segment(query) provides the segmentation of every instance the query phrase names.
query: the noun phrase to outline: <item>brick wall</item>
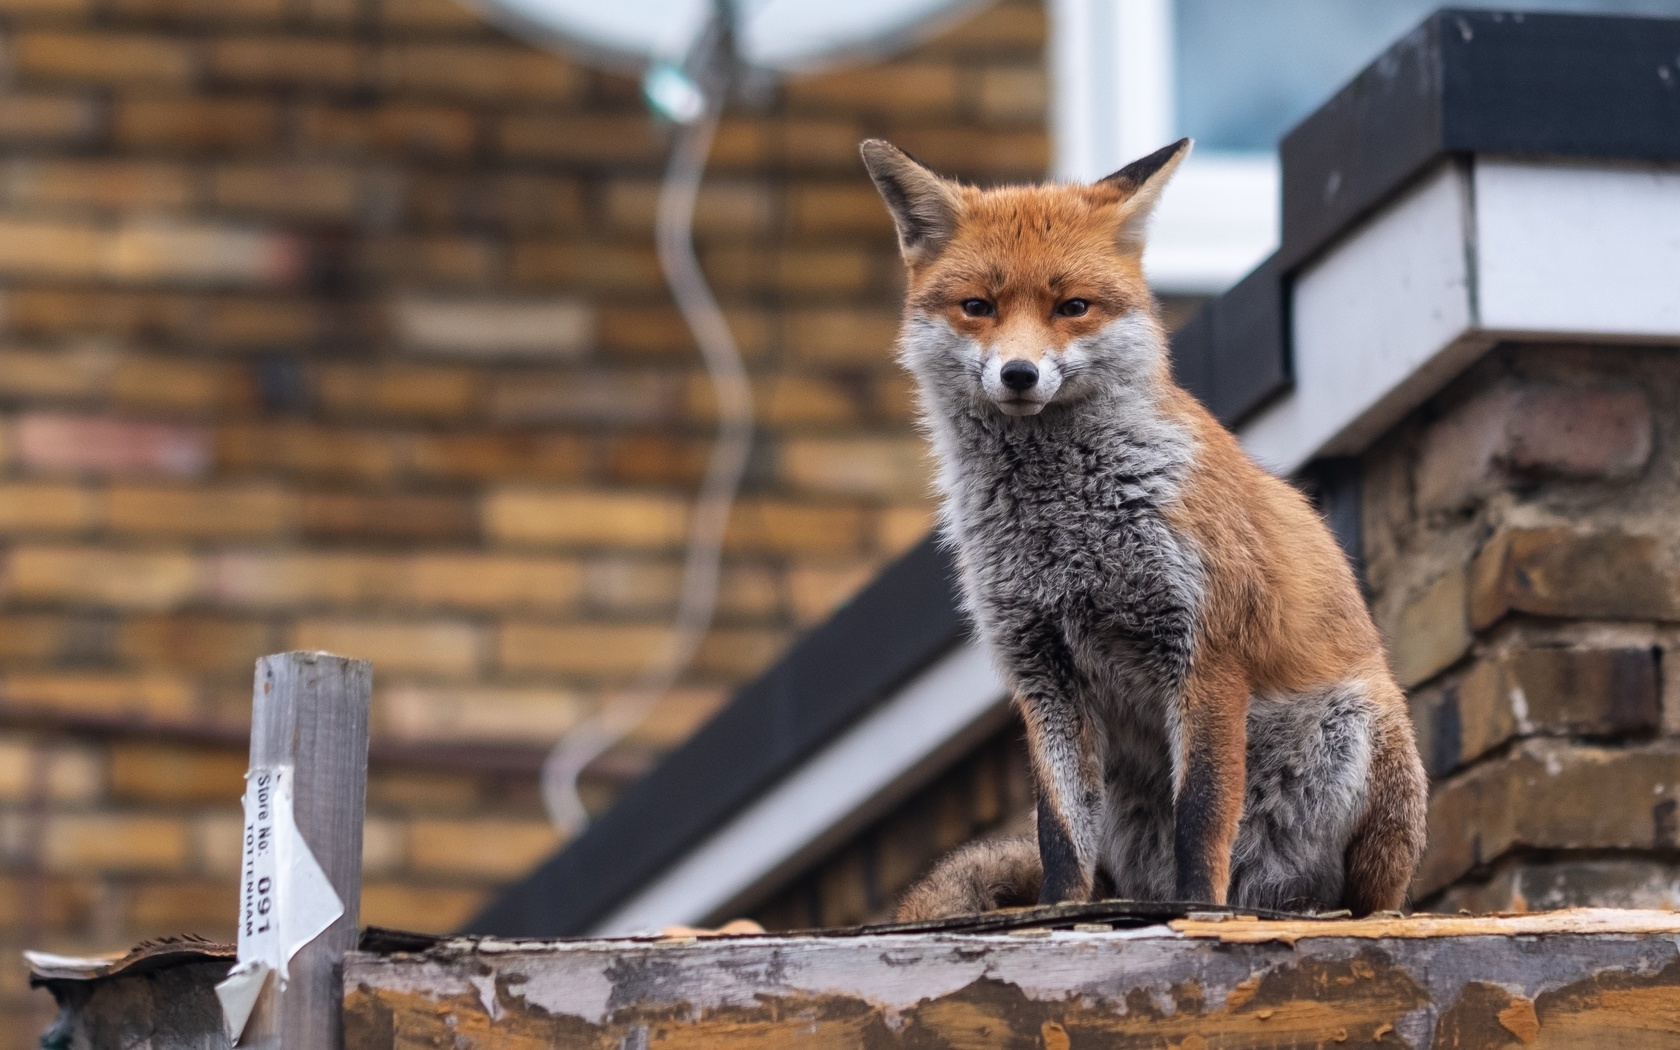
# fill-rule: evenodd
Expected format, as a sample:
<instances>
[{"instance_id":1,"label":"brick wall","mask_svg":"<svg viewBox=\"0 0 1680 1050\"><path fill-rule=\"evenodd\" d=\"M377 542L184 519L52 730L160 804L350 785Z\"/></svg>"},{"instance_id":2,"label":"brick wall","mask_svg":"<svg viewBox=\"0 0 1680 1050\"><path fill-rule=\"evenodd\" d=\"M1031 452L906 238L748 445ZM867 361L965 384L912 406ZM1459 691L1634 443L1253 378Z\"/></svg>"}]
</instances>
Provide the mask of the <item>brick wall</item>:
<instances>
[{"instance_id":1,"label":"brick wall","mask_svg":"<svg viewBox=\"0 0 1680 1050\"><path fill-rule=\"evenodd\" d=\"M710 439L709 389L658 273L650 236L664 146L629 80L593 73L504 37L449 0L0 0L0 1010L23 1010L17 946L96 951L167 932L231 933L243 740L252 660L265 651L318 646L376 661L375 762L369 797L367 921L447 929L556 844L535 800L534 761L543 745L621 686L654 648L672 611L685 520ZM1045 170L1043 14L1034 0L1004 0L896 61L796 79L724 122L698 218L702 257L751 362L764 429L731 534L720 620L689 679L593 782L597 799L681 737L728 693L927 528L926 465L903 378L888 356L901 280L889 225L854 153L860 137L884 133L944 169L981 181L1035 177ZM0 1046L31 1042L32 1024L0 1026Z\"/></svg>"},{"instance_id":2,"label":"brick wall","mask_svg":"<svg viewBox=\"0 0 1680 1050\"><path fill-rule=\"evenodd\" d=\"M1429 849L1413 892L1422 905L1443 909L1518 909L1583 904L1680 907L1680 547L1680 364L1671 348L1504 347L1368 452L1364 501L1367 560L1378 619L1391 641L1396 669L1411 693L1420 746L1434 782Z\"/></svg>"}]
</instances>

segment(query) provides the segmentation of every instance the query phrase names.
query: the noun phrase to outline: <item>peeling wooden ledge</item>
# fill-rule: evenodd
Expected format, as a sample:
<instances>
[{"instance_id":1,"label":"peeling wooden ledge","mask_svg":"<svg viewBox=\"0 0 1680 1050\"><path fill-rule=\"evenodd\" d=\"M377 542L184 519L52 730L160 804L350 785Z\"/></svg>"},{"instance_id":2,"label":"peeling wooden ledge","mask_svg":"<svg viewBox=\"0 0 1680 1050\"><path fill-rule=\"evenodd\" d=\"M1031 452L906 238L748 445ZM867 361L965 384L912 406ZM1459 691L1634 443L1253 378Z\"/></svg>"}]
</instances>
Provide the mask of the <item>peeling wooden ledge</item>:
<instances>
[{"instance_id":1,"label":"peeling wooden ledge","mask_svg":"<svg viewBox=\"0 0 1680 1050\"><path fill-rule=\"evenodd\" d=\"M1165 904L1105 903L1003 912L952 922L765 935L538 941L434 936L370 929L344 964L344 1046L356 1050L588 1047L597 1050L806 1046L861 1048L1150 1046L1186 1048L1375 1046L1427 1048L1680 1047L1680 913L1603 909L1497 916L1422 915L1342 919L1259 916ZM43 1045L164 1050L226 1046L211 987L231 962L232 948L184 939L146 946L121 959L76 961L38 955L32 979L52 990L65 1010Z\"/></svg>"},{"instance_id":2,"label":"peeling wooden ledge","mask_svg":"<svg viewBox=\"0 0 1680 1050\"><path fill-rule=\"evenodd\" d=\"M1420 916L1354 920L1269 918L1114 907L1015 912L1007 928L834 931L720 938L527 941L461 937L355 953L345 959L345 1042L357 1050L428 1046L477 1048L543 1046L604 1048L778 1046L896 1047L1291 1046L1375 1045L1420 1047L1595 1046L1680 1047L1680 914L1602 909L1490 917Z\"/></svg>"}]
</instances>

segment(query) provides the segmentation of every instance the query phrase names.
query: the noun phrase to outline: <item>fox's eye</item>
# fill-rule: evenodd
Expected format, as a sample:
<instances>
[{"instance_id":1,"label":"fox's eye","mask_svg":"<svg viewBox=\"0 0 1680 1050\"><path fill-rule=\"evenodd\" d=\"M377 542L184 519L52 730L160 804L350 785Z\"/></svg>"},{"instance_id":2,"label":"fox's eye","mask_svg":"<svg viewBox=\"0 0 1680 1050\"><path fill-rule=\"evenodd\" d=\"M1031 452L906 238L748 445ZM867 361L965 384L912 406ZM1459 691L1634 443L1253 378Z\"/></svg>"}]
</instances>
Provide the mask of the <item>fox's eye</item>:
<instances>
[{"instance_id":1,"label":"fox's eye","mask_svg":"<svg viewBox=\"0 0 1680 1050\"><path fill-rule=\"evenodd\" d=\"M1069 317L1079 317L1088 313L1089 305L1088 301L1080 298L1072 298L1062 302L1056 307L1055 312L1058 316Z\"/></svg>"},{"instance_id":2,"label":"fox's eye","mask_svg":"<svg viewBox=\"0 0 1680 1050\"><path fill-rule=\"evenodd\" d=\"M992 316L995 312L994 304L984 299L976 298L972 298L961 301L960 307L966 316L979 318Z\"/></svg>"}]
</instances>

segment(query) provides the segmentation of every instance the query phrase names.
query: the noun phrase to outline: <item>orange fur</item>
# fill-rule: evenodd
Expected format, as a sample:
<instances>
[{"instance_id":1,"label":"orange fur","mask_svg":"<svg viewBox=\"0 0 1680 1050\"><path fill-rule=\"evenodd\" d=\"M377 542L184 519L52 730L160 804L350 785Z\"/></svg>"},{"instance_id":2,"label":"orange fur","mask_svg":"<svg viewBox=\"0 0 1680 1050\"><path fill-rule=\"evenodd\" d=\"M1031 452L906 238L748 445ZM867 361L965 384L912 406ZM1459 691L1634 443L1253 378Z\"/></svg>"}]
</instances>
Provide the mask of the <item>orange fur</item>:
<instances>
[{"instance_id":1,"label":"orange fur","mask_svg":"<svg viewBox=\"0 0 1680 1050\"><path fill-rule=\"evenodd\" d=\"M1258 467L1201 404L1174 383L1164 354L1154 379L1161 413L1189 430L1195 449L1190 473L1165 519L1200 555L1206 579L1192 669L1184 695L1181 771L1195 758L1213 789L1199 800L1211 822L1204 859L1216 899L1224 900L1231 851L1244 804L1245 714L1251 695L1290 695L1337 682L1363 682L1378 712L1367 813L1348 851L1349 900L1360 911L1399 907L1422 847L1424 784L1403 695L1390 674L1382 644L1345 557L1320 517L1297 490ZM865 156L896 217L908 273L907 314L939 317L1001 359L1039 362L1045 355L1124 317L1144 317L1160 332L1159 316L1142 267L1143 227L1162 186L1186 150L1184 142L1094 185L1037 185L983 190L938 179L885 143L865 143ZM1063 316L1058 306L1074 298L1090 304L1081 316ZM972 298L996 305L984 316L973 316L961 305ZM1101 773L1085 768L1081 780Z\"/></svg>"}]
</instances>

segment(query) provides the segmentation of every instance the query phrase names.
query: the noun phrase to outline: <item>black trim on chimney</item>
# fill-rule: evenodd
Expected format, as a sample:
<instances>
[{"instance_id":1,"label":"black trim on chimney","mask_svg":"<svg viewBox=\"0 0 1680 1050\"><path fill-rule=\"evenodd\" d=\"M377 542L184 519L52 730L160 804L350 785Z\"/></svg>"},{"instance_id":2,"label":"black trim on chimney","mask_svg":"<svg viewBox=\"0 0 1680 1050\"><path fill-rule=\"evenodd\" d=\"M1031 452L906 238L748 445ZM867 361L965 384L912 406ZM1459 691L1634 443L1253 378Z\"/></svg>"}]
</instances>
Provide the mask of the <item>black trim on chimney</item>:
<instances>
[{"instance_id":1,"label":"black trim on chimney","mask_svg":"<svg viewBox=\"0 0 1680 1050\"><path fill-rule=\"evenodd\" d=\"M1173 339L1175 362L1188 387L1228 425L1241 420L1289 387L1287 302L1294 273L1444 156L1474 153L1521 157L1645 161L1680 161L1680 20L1600 15L1538 14L1448 8L1432 14L1284 137L1280 147L1282 175L1282 243L1276 254L1236 287L1206 305Z\"/></svg>"}]
</instances>

